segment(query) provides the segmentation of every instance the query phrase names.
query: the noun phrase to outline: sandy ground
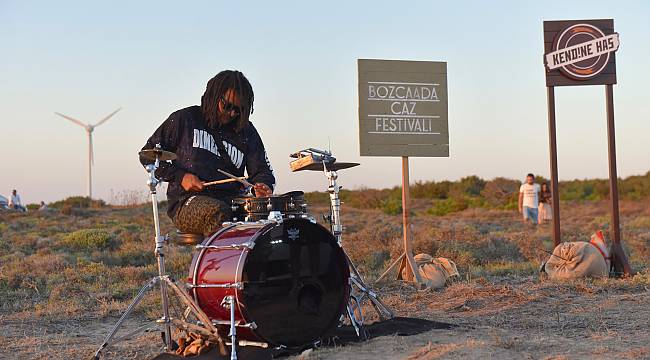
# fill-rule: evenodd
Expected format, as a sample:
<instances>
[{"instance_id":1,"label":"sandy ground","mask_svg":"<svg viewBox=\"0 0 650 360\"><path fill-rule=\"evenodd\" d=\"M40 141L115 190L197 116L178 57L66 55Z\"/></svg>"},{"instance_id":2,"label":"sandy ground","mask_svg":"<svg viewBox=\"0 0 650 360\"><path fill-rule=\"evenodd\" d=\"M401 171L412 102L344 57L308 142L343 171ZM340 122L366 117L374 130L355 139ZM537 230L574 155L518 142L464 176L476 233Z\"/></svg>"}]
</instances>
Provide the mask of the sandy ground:
<instances>
[{"instance_id":1,"label":"sandy ground","mask_svg":"<svg viewBox=\"0 0 650 360\"><path fill-rule=\"evenodd\" d=\"M384 336L362 343L333 348L322 348L293 358L314 359L571 359L593 358L650 359L650 290L647 286L627 280L583 281L567 284L561 284L529 277L504 279L488 282L483 279L459 282L441 291L418 292L407 284L391 283L379 289L386 303L400 316L416 317L450 323L456 325L452 330L434 330L414 336ZM97 345L112 326L117 318L91 319L57 321L25 318L3 313L0 317L0 359L90 359ZM138 359L147 358L158 353L160 344L158 334L148 333L123 343L108 354L110 359ZM128 321L128 330L136 329L142 319ZM372 318L374 313L368 308L365 312Z\"/></svg>"}]
</instances>

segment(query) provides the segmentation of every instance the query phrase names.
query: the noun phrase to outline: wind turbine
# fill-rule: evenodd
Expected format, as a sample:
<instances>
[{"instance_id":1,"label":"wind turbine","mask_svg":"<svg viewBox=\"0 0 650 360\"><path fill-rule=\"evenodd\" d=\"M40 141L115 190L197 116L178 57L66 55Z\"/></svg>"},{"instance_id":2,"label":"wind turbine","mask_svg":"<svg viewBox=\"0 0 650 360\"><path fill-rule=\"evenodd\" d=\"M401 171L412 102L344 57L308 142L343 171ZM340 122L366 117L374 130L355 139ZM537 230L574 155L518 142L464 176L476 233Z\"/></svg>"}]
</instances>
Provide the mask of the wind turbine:
<instances>
[{"instance_id":1,"label":"wind turbine","mask_svg":"<svg viewBox=\"0 0 650 360\"><path fill-rule=\"evenodd\" d=\"M92 199L92 166L94 163L93 149L92 134L95 128L100 125L104 123L119 111L122 109L118 107L118 109L108 115L99 121L95 125L89 123L85 124L78 120L63 114L55 112L55 114L64 118L84 128L87 133L88 137L88 197Z\"/></svg>"}]
</instances>

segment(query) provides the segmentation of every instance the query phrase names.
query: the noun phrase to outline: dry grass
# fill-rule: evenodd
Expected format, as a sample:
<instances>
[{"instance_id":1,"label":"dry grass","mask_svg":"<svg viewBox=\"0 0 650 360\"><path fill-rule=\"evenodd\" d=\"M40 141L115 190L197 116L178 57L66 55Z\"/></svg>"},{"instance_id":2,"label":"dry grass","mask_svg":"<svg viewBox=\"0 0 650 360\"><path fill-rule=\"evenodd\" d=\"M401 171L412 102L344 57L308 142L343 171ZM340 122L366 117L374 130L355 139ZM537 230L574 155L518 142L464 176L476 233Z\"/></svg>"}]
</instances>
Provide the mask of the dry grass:
<instances>
[{"instance_id":1,"label":"dry grass","mask_svg":"<svg viewBox=\"0 0 650 360\"><path fill-rule=\"evenodd\" d=\"M580 345L581 354L602 357L616 353L621 358L649 357L649 347L627 335L641 332L640 338L650 342L646 321L649 311L650 207L644 202L622 201L621 206L624 246L638 275L628 279L587 280L565 283L542 281L536 274L540 261L548 256L542 249L551 250L550 226L526 227L515 212L503 210L469 209L450 215L433 217L427 214L429 201L416 198L413 218L415 251L453 259L458 265L462 277L443 291L418 291L408 284L391 280L377 285L386 303L401 315L449 321L467 328L453 338L437 333L435 341L425 336L388 340L390 349L375 352L360 346L351 348L358 352L368 351L368 358L381 358L387 352L413 358L476 358L485 353L499 354L504 358L560 358L566 354L559 350L555 353L544 352L540 344L548 341L565 350L580 341L593 344L593 349ZM54 350L63 358L76 358L89 352L148 278L156 272L152 251L153 237L149 205L119 207L75 208L23 214L0 212L0 347L23 352L15 343L21 338L35 346ZM346 225L344 246L367 279L372 281L402 250L401 217L388 215L377 209L358 209L344 204L343 220ZM607 236L608 203L602 202L562 204L563 236L565 240L587 240L595 230L604 229ZM192 254L191 249L169 246L168 269L178 280L186 277ZM347 358L356 354L344 349L326 349L313 352L308 358ZM158 300L153 294L138 309L136 319L156 316ZM139 358L158 349L152 344L144 348L126 346L126 358ZM166 234L174 232L170 220L162 216L162 229ZM328 209L318 205L311 208L313 215L323 213ZM368 307L368 320L376 319L374 312ZM44 351L23 357L42 358ZM69 338L64 334L77 334L80 338ZM633 316L632 310L647 317Z\"/></svg>"}]
</instances>

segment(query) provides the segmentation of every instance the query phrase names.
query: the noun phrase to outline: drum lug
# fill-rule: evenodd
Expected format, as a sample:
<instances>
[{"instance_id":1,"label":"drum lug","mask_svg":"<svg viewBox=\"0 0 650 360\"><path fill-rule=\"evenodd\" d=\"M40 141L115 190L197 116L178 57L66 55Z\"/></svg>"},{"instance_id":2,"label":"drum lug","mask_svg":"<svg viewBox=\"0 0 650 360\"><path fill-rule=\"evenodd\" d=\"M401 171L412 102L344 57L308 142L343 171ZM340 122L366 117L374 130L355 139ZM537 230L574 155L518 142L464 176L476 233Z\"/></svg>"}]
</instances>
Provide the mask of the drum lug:
<instances>
[{"instance_id":1,"label":"drum lug","mask_svg":"<svg viewBox=\"0 0 650 360\"><path fill-rule=\"evenodd\" d=\"M278 211L270 211L268 216L268 220L275 221L279 222L282 221L282 213Z\"/></svg>"}]
</instances>

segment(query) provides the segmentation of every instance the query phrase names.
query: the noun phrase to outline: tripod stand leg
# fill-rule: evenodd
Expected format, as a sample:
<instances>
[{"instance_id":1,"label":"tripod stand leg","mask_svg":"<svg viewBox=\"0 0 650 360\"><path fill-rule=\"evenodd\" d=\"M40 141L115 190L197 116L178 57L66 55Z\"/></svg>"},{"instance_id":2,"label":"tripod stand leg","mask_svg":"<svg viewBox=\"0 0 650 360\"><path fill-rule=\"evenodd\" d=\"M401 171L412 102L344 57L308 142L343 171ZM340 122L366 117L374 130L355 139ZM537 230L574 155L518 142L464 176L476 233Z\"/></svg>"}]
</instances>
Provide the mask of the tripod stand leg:
<instances>
[{"instance_id":1,"label":"tripod stand leg","mask_svg":"<svg viewBox=\"0 0 650 360\"><path fill-rule=\"evenodd\" d=\"M175 293L179 296L181 300L189 309L204 325L207 328L214 333L218 335L218 331L206 314L203 312L188 294L187 292L180 288L174 280L167 276L166 275L163 279Z\"/></svg>"},{"instance_id":2,"label":"tripod stand leg","mask_svg":"<svg viewBox=\"0 0 650 360\"><path fill-rule=\"evenodd\" d=\"M94 359L99 359L101 352L110 346L111 341L117 332L120 327L136 306L140 303L147 291L153 288L156 283L160 281L160 277L153 277L148 283L143 286L137 295L131 303L127 308L118 321L106 337L103 342L94 355Z\"/></svg>"},{"instance_id":3,"label":"tripod stand leg","mask_svg":"<svg viewBox=\"0 0 650 360\"><path fill-rule=\"evenodd\" d=\"M383 319L390 319L394 317L394 314L388 308L379 298L376 293L375 293L366 285L356 267L352 262L350 258L346 255L351 272L351 279L353 284L363 293L367 295L373 305L379 316Z\"/></svg>"}]
</instances>

